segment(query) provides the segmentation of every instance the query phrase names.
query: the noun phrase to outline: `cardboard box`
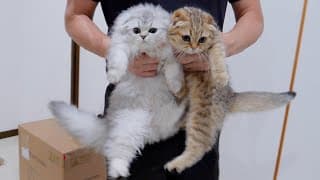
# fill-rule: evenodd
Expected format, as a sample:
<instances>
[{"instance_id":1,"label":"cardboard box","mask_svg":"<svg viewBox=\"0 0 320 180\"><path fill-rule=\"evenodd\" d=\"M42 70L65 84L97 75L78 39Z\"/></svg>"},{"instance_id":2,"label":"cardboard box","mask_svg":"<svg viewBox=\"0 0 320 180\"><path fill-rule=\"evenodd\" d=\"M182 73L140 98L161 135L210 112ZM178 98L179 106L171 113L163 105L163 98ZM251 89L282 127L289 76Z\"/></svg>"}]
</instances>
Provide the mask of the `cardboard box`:
<instances>
[{"instance_id":1,"label":"cardboard box","mask_svg":"<svg viewBox=\"0 0 320 180\"><path fill-rule=\"evenodd\" d=\"M105 158L101 155L95 153L91 150L85 148L68 134L65 130L58 125L55 120L51 119L39 121L19 125L19 139L20 173L20 180L106 180L106 173Z\"/></svg>"}]
</instances>

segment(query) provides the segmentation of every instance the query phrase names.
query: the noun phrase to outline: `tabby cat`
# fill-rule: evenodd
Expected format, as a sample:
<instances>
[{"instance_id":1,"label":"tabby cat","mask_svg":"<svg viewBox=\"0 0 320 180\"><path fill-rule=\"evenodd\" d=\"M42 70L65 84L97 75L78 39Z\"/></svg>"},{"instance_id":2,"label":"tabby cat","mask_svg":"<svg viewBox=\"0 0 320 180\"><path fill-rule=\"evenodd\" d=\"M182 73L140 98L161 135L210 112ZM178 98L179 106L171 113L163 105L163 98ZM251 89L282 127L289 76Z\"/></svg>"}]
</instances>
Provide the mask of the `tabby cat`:
<instances>
[{"instance_id":1,"label":"tabby cat","mask_svg":"<svg viewBox=\"0 0 320 180\"><path fill-rule=\"evenodd\" d=\"M208 63L210 67L208 71L198 72L185 72L185 81L183 87L176 95L179 98L187 101L189 107L185 117L186 141L186 147L182 154L166 164L165 168L170 171L175 171L180 173L187 168L192 166L203 157L205 153L211 150L216 141L218 133L222 126L227 112L240 112L261 111L275 108L286 104L296 96L294 92L279 93L261 92L251 92L235 93L229 85L229 77L225 61L225 52L220 31L213 18L210 14L199 9L191 7L186 7L174 11L172 15L172 21L168 31L168 38L173 48L178 56L188 54L198 55L200 57L207 57L202 59L207 59Z\"/></svg>"}]
</instances>

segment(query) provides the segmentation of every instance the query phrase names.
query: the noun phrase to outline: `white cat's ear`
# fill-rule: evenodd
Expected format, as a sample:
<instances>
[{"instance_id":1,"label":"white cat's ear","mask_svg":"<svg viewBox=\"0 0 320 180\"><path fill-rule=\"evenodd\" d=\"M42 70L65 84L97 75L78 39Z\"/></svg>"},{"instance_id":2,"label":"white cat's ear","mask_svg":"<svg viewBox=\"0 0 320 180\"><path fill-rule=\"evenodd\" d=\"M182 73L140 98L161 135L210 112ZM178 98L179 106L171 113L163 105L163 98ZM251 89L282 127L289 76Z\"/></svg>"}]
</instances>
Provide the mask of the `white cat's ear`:
<instances>
[{"instance_id":1,"label":"white cat's ear","mask_svg":"<svg viewBox=\"0 0 320 180\"><path fill-rule=\"evenodd\" d=\"M125 21L121 19L117 21L116 21L115 25L114 23L113 31L117 32L126 33L130 28L131 27L133 26L131 21L129 20L125 20Z\"/></svg>"},{"instance_id":2,"label":"white cat's ear","mask_svg":"<svg viewBox=\"0 0 320 180\"><path fill-rule=\"evenodd\" d=\"M125 35L128 31L128 26L121 26L119 30L119 33L120 31L122 35L123 34L125 33Z\"/></svg>"},{"instance_id":3,"label":"white cat's ear","mask_svg":"<svg viewBox=\"0 0 320 180\"><path fill-rule=\"evenodd\" d=\"M129 24L128 23L124 23L118 26L118 31L123 32L121 33L126 33L127 32L129 28Z\"/></svg>"}]
</instances>

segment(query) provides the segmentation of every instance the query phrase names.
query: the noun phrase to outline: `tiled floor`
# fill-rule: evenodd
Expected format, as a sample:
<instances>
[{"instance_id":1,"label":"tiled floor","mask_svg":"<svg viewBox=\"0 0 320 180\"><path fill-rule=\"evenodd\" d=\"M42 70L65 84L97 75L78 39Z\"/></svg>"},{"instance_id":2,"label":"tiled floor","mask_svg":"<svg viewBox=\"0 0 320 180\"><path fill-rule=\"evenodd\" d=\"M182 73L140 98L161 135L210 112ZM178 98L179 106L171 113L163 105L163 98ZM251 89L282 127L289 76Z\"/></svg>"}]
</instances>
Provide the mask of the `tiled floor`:
<instances>
[{"instance_id":1,"label":"tiled floor","mask_svg":"<svg viewBox=\"0 0 320 180\"><path fill-rule=\"evenodd\" d=\"M0 166L0 179L3 180L18 180L19 178L19 172L18 153L18 137L16 136L14 137L12 137L4 139L0 139L0 157L4 159L4 165Z\"/></svg>"}]
</instances>

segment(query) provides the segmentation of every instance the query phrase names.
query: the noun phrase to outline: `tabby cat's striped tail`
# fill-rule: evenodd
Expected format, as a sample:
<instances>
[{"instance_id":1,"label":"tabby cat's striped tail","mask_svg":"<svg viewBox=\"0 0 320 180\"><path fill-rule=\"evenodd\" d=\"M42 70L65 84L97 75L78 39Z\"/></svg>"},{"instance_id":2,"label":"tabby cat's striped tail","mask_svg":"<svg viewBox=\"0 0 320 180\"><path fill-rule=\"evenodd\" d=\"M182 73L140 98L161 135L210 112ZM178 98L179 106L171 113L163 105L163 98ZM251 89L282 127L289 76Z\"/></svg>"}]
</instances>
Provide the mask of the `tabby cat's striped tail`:
<instances>
[{"instance_id":1,"label":"tabby cat's striped tail","mask_svg":"<svg viewBox=\"0 0 320 180\"><path fill-rule=\"evenodd\" d=\"M240 93L235 93L235 95L232 101L230 108L230 112L253 112L264 111L274 109L285 105L295 98L296 94L295 92L274 93L268 92L242 92Z\"/></svg>"}]
</instances>

